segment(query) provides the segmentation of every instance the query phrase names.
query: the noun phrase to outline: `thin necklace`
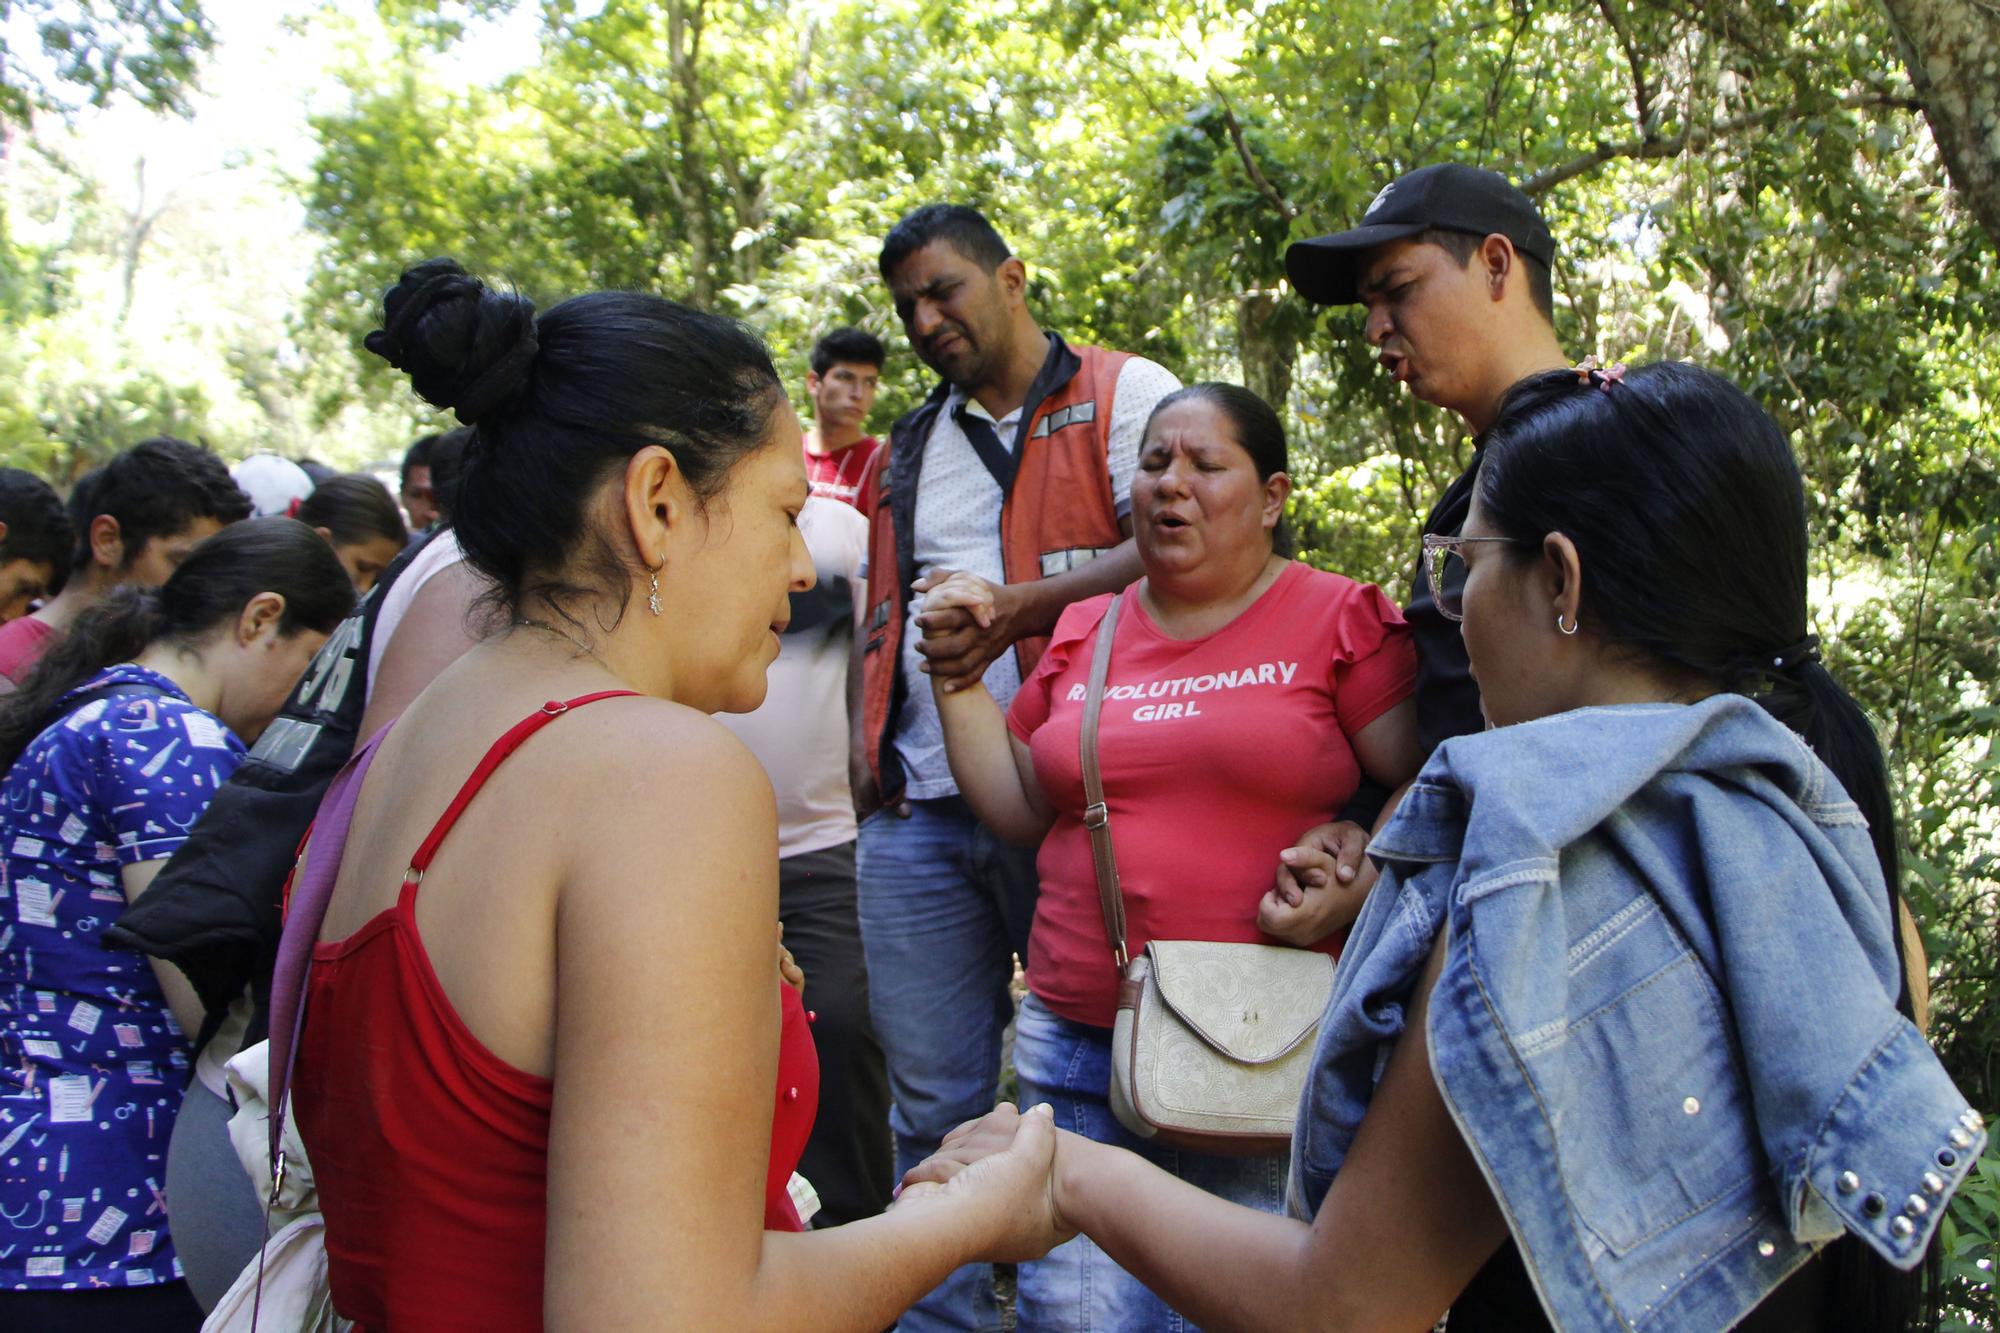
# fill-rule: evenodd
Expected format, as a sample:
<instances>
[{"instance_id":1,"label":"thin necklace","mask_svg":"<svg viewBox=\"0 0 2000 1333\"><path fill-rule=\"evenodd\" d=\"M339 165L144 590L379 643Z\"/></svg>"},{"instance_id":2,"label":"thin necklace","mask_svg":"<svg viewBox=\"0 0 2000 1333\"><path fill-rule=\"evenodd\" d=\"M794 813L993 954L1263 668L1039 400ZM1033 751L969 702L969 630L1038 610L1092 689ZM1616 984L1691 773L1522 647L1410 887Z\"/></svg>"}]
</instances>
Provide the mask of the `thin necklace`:
<instances>
[{"instance_id":1,"label":"thin necklace","mask_svg":"<svg viewBox=\"0 0 2000 1333\"><path fill-rule=\"evenodd\" d=\"M588 655L608 670L608 666L594 648L557 625L536 619L516 616L511 623L513 627L524 627L538 629L562 638L578 649L580 653Z\"/></svg>"}]
</instances>

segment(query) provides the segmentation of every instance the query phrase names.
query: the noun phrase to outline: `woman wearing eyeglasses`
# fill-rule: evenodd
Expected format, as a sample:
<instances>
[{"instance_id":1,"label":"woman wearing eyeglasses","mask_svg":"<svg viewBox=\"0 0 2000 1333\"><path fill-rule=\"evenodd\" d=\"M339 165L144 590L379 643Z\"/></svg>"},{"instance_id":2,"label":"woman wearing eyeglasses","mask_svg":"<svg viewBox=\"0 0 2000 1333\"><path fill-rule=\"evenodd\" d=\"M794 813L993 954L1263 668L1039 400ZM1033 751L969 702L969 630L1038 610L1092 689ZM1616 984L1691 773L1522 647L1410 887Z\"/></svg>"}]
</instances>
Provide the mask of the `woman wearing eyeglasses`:
<instances>
[{"instance_id":1,"label":"woman wearing eyeglasses","mask_svg":"<svg viewBox=\"0 0 2000 1333\"><path fill-rule=\"evenodd\" d=\"M1384 868L1343 954L1294 1138L1288 1217L1272 1218L1197 1193L1127 1153L1062 1133L1051 1183L1058 1228L1079 1230L1192 1319L1233 1328L1428 1330L1448 1311L1451 1330L1901 1330L1925 1325L1919 1270L1950 1197L1981 1152L1986 1133L1913 1024L1897 935L1897 850L1883 758L1867 719L1822 664L1809 626L1804 495L1788 443L1770 418L1718 375L1667 363L1622 376L1558 371L1517 385L1487 440L1463 537L1431 546L1465 571L1434 584L1450 590L1491 730L1441 745L1369 849ZM913 1178L941 1179L986 1152L987 1126L963 1127Z\"/></svg>"},{"instance_id":2,"label":"woman wearing eyeglasses","mask_svg":"<svg viewBox=\"0 0 2000 1333\"><path fill-rule=\"evenodd\" d=\"M1285 944L1336 954L1364 894L1361 882L1272 880L1281 851L1350 801L1363 774L1387 788L1407 783L1421 763L1411 691L1416 667L1406 625L1376 588L1290 560L1280 525L1289 486L1284 433L1272 408L1239 386L1200 383L1161 399L1143 433L1130 510L1145 577L1121 594L1096 737L1132 956L1153 940ZM1099 630L1112 599L1106 595L1071 606L1006 716L983 687L937 692L952 771L975 814L1004 838L1039 847L1039 886L1014 1052L1024 1105L1050 1102L1062 1126L1134 1149L1210 1194L1274 1212L1282 1206L1286 1156L1230 1157L1144 1146L1114 1118L1107 1103L1120 980L1103 917L1086 816L1079 738ZM1018 1310L1024 1329L1146 1330L1184 1327L1161 1302L1085 1240L1020 1269ZM932 588L926 608L986 605L987 584L958 574Z\"/></svg>"}]
</instances>

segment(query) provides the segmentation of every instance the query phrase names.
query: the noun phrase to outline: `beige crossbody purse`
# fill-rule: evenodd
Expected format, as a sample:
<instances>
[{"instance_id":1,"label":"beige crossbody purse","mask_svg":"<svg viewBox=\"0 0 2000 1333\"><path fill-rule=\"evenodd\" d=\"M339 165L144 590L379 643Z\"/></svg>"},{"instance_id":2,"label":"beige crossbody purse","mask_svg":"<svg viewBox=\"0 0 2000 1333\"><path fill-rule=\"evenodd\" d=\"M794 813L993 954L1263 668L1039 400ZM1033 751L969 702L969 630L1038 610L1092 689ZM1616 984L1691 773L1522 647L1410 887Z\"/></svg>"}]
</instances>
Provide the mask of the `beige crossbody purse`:
<instances>
[{"instance_id":1,"label":"beige crossbody purse","mask_svg":"<svg viewBox=\"0 0 2000 1333\"><path fill-rule=\"evenodd\" d=\"M1121 593L1112 598L1098 632L1081 726L1081 757L1087 804L1083 822L1090 835L1100 903L1121 985L1112 1043L1113 1065L1109 1101L1114 1114L1134 1135L1166 1145L1217 1155L1261 1155L1288 1151L1323 1012L1332 996L1334 961L1317 951L1247 943L1153 940L1137 960L1128 956L1124 910L1098 759L1097 734Z\"/></svg>"}]
</instances>

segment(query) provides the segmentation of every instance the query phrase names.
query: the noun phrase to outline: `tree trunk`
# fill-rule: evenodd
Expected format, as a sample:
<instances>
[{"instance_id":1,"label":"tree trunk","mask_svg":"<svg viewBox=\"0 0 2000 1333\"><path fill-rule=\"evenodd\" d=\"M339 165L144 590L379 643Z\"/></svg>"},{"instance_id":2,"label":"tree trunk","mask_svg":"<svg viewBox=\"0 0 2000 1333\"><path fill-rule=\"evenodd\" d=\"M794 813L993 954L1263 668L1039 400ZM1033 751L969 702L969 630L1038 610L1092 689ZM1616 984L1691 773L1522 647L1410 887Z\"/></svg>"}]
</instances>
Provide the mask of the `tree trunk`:
<instances>
[{"instance_id":1,"label":"tree trunk","mask_svg":"<svg viewBox=\"0 0 2000 1333\"><path fill-rule=\"evenodd\" d=\"M1996 246L2000 248L2000 12L1990 0L1884 0L1897 32L1902 54L1957 193Z\"/></svg>"},{"instance_id":2,"label":"tree trunk","mask_svg":"<svg viewBox=\"0 0 2000 1333\"><path fill-rule=\"evenodd\" d=\"M1236 309L1239 339L1239 352L1246 387L1256 393L1281 414L1290 392L1297 351L1295 339L1273 328L1274 316L1278 315L1280 298L1273 292L1261 290L1239 294Z\"/></svg>"},{"instance_id":3,"label":"tree trunk","mask_svg":"<svg viewBox=\"0 0 2000 1333\"><path fill-rule=\"evenodd\" d=\"M146 207L146 160L142 154L135 162L136 200L128 215L126 228L120 242L120 267L122 298L116 321L121 329L127 321L135 299L137 277L145 246L152 230L165 210L166 202L149 212Z\"/></svg>"},{"instance_id":4,"label":"tree trunk","mask_svg":"<svg viewBox=\"0 0 2000 1333\"><path fill-rule=\"evenodd\" d=\"M701 0L674 0L668 6L669 74L673 80L672 103L675 146L664 177L688 231L688 302L702 309L713 307L717 291L716 256L719 247L706 186L706 165L698 141L698 126L704 94L699 71L699 51L705 13Z\"/></svg>"}]
</instances>

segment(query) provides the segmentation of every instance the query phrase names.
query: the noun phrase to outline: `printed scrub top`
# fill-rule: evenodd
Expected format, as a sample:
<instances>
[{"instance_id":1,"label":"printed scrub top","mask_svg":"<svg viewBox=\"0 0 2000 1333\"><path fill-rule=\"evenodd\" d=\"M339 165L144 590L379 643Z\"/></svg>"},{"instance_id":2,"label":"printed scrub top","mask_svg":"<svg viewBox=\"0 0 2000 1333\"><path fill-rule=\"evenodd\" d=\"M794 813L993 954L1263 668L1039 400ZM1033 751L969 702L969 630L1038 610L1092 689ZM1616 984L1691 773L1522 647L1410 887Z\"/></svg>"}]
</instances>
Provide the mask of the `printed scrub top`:
<instances>
[{"instance_id":1,"label":"printed scrub top","mask_svg":"<svg viewBox=\"0 0 2000 1333\"><path fill-rule=\"evenodd\" d=\"M0 1126L0 1288L42 1290L150 1285L182 1276L167 1229L164 1185L167 1144L189 1075L190 1051L145 957L104 948L100 936L125 906L119 868L170 856L246 753L237 737L158 674L127 663L102 673L70 695L90 699L36 737L0 784ZM89 696L108 684L150 686L164 694Z\"/></svg>"}]
</instances>

